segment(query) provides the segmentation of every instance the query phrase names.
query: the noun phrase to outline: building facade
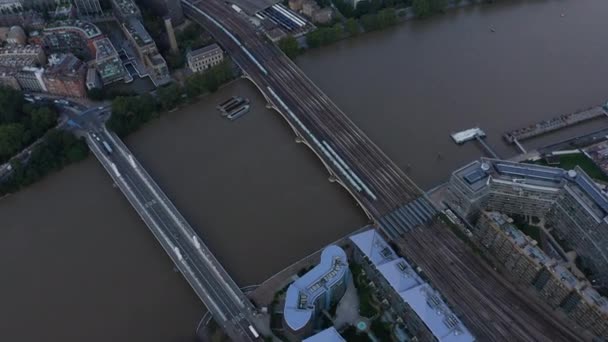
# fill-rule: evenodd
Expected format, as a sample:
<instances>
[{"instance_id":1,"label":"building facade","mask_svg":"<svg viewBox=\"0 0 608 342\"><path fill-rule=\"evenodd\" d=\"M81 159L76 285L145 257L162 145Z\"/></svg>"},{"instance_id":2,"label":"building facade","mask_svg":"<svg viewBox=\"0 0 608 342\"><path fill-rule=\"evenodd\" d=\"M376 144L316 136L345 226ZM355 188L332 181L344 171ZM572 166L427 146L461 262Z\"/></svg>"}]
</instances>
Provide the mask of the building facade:
<instances>
[{"instance_id":1,"label":"building facade","mask_svg":"<svg viewBox=\"0 0 608 342\"><path fill-rule=\"evenodd\" d=\"M513 225L511 219L503 213L482 211L476 225L472 230L473 239L484 252L490 254L505 267L511 277L520 283L533 286L546 303L555 309L561 309L571 318L583 327L603 338L608 338L608 301L592 288L588 282L577 279L567 268L548 256L536 246L536 241L526 236Z\"/></svg>"},{"instance_id":2,"label":"building facade","mask_svg":"<svg viewBox=\"0 0 608 342\"><path fill-rule=\"evenodd\" d=\"M107 38L99 39L94 42L94 46L96 51L95 62L95 67L101 79L102 84L105 85L124 80L127 75L127 72L116 50L108 37Z\"/></svg>"},{"instance_id":3,"label":"building facade","mask_svg":"<svg viewBox=\"0 0 608 342\"><path fill-rule=\"evenodd\" d=\"M95 46L95 41L104 38L101 30L94 24L86 21L76 20L66 20L64 21L55 21L52 25L45 28L42 33L42 42L47 54L56 53L71 53L85 60L93 59L96 53Z\"/></svg>"},{"instance_id":4,"label":"building facade","mask_svg":"<svg viewBox=\"0 0 608 342\"><path fill-rule=\"evenodd\" d=\"M44 80L44 74L45 70L41 68L31 67L24 67L16 72L16 78L20 86L21 90L35 92L44 92L49 91Z\"/></svg>"},{"instance_id":5,"label":"building facade","mask_svg":"<svg viewBox=\"0 0 608 342\"><path fill-rule=\"evenodd\" d=\"M86 64L71 54L67 54L60 57L58 61L44 72L43 77L48 93L55 95L71 97L86 97L86 90L85 81L87 69Z\"/></svg>"},{"instance_id":6,"label":"building facade","mask_svg":"<svg viewBox=\"0 0 608 342\"><path fill-rule=\"evenodd\" d=\"M102 9L99 0L74 0L77 10L79 15L84 16L93 16L97 15L102 14Z\"/></svg>"},{"instance_id":7,"label":"building facade","mask_svg":"<svg viewBox=\"0 0 608 342\"><path fill-rule=\"evenodd\" d=\"M224 58L222 49L217 44L213 43L213 44L191 51L187 53L187 62L189 69L193 72L202 72L212 67L221 63Z\"/></svg>"},{"instance_id":8,"label":"building facade","mask_svg":"<svg viewBox=\"0 0 608 342\"><path fill-rule=\"evenodd\" d=\"M132 48L135 52L139 61L145 68L147 73L155 85L158 86L166 84L170 82L171 78L167 64L161 54L160 54L154 41L144 27L140 20L131 17L129 20L122 23L122 28L129 41Z\"/></svg>"},{"instance_id":9,"label":"building facade","mask_svg":"<svg viewBox=\"0 0 608 342\"><path fill-rule=\"evenodd\" d=\"M577 253L583 262L593 273L592 280L603 286L608 286L608 200L591 178L580 168L567 171L559 168L517 163L485 158L475 161L455 171L451 176L446 197L446 204L457 213L471 222L475 222L482 210L498 211L510 215L521 215L541 217L545 218L547 228L551 230L551 234Z\"/></svg>"},{"instance_id":10,"label":"building facade","mask_svg":"<svg viewBox=\"0 0 608 342\"><path fill-rule=\"evenodd\" d=\"M370 286L377 289L379 296L384 298L383 302L395 316L399 317L398 322L406 327L408 333L413 341L444 341L473 342L475 338L441 298L441 295L422 279L405 259L399 257L374 228L349 237L355 246L353 254L354 261L361 265L367 278L371 280Z\"/></svg>"},{"instance_id":11,"label":"building facade","mask_svg":"<svg viewBox=\"0 0 608 342\"><path fill-rule=\"evenodd\" d=\"M288 287L285 300L283 325L287 336L295 340L300 340L304 337L309 336L318 324L318 315L323 310L327 310L341 299L346 289L349 272L347 256L342 248L331 244L322 251L320 263L294 282Z\"/></svg>"}]
</instances>

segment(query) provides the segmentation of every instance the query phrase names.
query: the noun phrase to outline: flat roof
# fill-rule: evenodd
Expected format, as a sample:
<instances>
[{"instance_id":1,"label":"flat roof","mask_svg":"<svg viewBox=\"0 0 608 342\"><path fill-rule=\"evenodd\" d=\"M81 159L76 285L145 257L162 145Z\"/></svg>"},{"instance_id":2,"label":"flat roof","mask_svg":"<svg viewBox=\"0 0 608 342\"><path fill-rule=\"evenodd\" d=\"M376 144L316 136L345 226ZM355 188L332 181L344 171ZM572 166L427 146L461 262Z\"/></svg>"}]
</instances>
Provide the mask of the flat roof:
<instances>
[{"instance_id":1,"label":"flat roof","mask_svg":"<svg viewBox=\"0 0 608 342\"><path fill-rule=\"evenodd\" d=\"M131 36L139 46L147 45L154 42L154 41L144 26L139 19L135 18L129 18L129 20L123 24Z\"/></svg>"},{"instance_id":2,"label":"flat roof","mask_svg":"<svg viewBox=\"0 0 608 342\"><path fill-rule=\"evenodd\" d=\"M201 57L205 55L213 55L219 53L217 52L221 53L222 51L219 45L215 43L214 43L204 47L188 52L188 57Z\"/></svg>"},{"instance_id":3,"label":"flat roof","mask_svg":"<svg viewBox=\"0 0 608 342\"><path fill-rule=\"evenodd\" d=\"M404 300L416 313L437 339L442 342L471 342L476 340L470 333L442 300L438 292L431 288L430 285L425 283L403 292L399 294Z\"/></svg>"},{"instance_id":4,"label":"flat roof","mask_svg":"<svg viewBox=\"0 0 608 342\"><path fill-rule=\"evenodd\" d=\"M44 30L46 32L50 31L63 30L77 30L81 32L85 35L87 39L91 39L101 35L102 34L100 30L96 25L92 23L87 21L77 20L64 20L60 21L51 22Z\"/></svg>"},{"instance_id":5,"label":"flat roof","mask_svg":"<svg viewBox=\"0 0 608 342\"><path fill-rule=\"evenodd\" d=\"M284 310L284 319L291 329L298 330L304 327L311 320L316 299L340 280L348 270L348 261L345 253L343 249L335 245L331 245L322 250L320 263L291 284L288 288L286 295Z\"/></svg>"},{"instance_id":6,"label":"flat roof","mask_svg":"<svg viewBox=\"0 0 608 342\"><path fill-rule=\"evenodd\" d=\"M423 280L403 258L399 258L382 237L376 230L371 229L355 235L349 238L374 265L390 285L415 312L439 341L454 342L471 342L475 339L464 325L449 308L436 291L432 289L430 285ZM388 253L385 248L390 249Z\"/></svg>"},{"instance_id":7,"label":"flat roof","mask_svg":"<svg viewBox=\"0 0 608 342\"><path fill-rule=\"evenodd\" d=\"M303 340L303 342L346 342L346 341L337 331L334 327L330 327L318 333Z\"/></svg>"}]
</instances>

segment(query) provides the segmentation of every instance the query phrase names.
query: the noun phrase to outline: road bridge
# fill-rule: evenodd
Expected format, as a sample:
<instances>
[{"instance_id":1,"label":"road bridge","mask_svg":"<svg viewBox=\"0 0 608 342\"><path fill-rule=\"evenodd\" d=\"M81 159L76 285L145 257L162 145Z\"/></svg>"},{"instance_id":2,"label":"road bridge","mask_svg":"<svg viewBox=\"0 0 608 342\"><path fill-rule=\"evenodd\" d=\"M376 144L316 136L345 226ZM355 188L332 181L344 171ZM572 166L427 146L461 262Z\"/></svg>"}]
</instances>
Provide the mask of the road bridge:
<instances>
[{"instance_id":1,"label":"road bridge","mask_svg":"<svg viewBox=\"0 0 608 342\"><path fill-rule=\"evenodd\" d=\"M220 327L235 341L255 341L249 326L257 326L257 316L255 308L216 259L208 248L159 187L120 139L104 128L91 129L86 135L87 143L93 153L137 212L198 296L208 309Z\"/></svg>"},{"instance_id":2,"label":"road bridge","mask_svg":"<svg viewBox=\"0 0 608 342\"><path fill-rule=\"evenodd\" d=\"M426 198L423 191L408 177L286 56L260 32L256 30L244 15L233 10L221 0L182 0L184 13L207 30L228 53L243 72L245 77L252 81L273 108L285 119L296 135L296 141L304 143L317 155L334 179L346 189L375 224L399 246L401 253L419 266L432 281L433 285L444 294L479 340L498 341L577 341L580 337L566 324L535 301L523 296L499 275L488 267L437 218L436 210Z\"/></svg>"}]
</instances>

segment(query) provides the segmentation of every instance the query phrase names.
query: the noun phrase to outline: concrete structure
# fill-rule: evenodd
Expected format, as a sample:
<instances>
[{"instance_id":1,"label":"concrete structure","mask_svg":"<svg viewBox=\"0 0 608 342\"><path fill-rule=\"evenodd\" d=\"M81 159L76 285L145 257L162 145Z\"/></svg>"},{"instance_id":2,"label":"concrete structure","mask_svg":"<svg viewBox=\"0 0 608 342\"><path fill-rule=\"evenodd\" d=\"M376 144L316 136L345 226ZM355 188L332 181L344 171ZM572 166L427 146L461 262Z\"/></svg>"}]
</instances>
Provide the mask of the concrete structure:
<instances>
[{"instance_id":1,"label":"concrete structure","mask_svg":"<svg viewBox=\"0 0 608 342\"><path fill-rule=\"evenodd\" d=\"M123 80L127 74L127 72L118 54L110 40L106 38L95 40L94 44L96 52L95 61L95 67L101 79L101 82L105 85L118 81Z\"/></svg>"},{"instance_id":2,"label":"concrete structure","mask_svg":"<svg viewBox=\"0 0 608 342\"><path fill-rule=\"evenodd\" d=\"M179 51L173 26L171 17L166 17L162 18L164 19L165 29L167 34L170 47L172 53L179 53Z\"/></svg>"},{"instance_id":3,"label":"concrete structure","mask_svg":"<svg viewBox=\"0 0 608 342\"><path fill-rule=\"evenodd\" d=\"M431 288L416 272L405 259L399 257L376 230L368 230L350 237L355 246L354 258L363 268L367 277L372 281L372 287L377 288L386 301L394 315L399 316L413 338L423 341L434 341L457 342L474 341L475 339L464 325L441 298L438 292Z\"/></svg>"},{"instance_id":4,"label":"concrete structure","mask_svg":"<svg viewBox=\"0 0 608 342\"><path fill-rule=\"evenodd\" d=\"M78 20L65 20L63 21L57 21L46 27L42 32L43 37L42 42L47 53L71 53L86 60L94 58L96 53L95 46L95 41L104 37L99 28L91 22Z\"/></svg>"},{"instance_id":5,"label":"concrete structure","mask_svg":"<svg viewBox=\"0 0 608 342\"><path fill-rule=\"evenodd\" d=\"M284 316L283 324L287 335L297 339L310 335L318 323L317 317L322 310L327 310L339 301L346 289L349 272L347 257L343 249L331 244L322 251L320 263L289 286L287 290L283 312Z\"/></svg>"},{"instance_id":6,"label":"concrete structure","mask_svg":"<svg viewBox=\"0 0 608 342\"><path fill-rule=\"evenodd\" d=\"M71 54L65 54L60 57L56 63L47 68L47 69L43 75L44 83L49 93L55 95L71 97L86 97L85 81L87 68L86 64Z\"/></svg>"},{"instance_id":7,"label":"concrete structure","mask_svg":"<svg viewBox=\"0 0 608 342\"><path fill-rule=\"evenodd\" d=\"M258 327L257 314L254 307L193 229L122 141L114 134L107 131L102 122L84 133L92 152L139 215L195 292L213 316L218 326L224 330L232 341L252 342L257 339L252 336L249 326ZM98 111L94 107L92 117L98 117ZM88 114L82 113L79 118L84 117Z\"/></svg>"},{"instance_id":8,"label":"concrete structure","mask_svg":"<svg viewBox=\"0 0 608 342\"><path fill-rule=\"evenodd\" d=\"M27 38L27 36L24 30L19 26L12 26L9 30L6 37L6 41L8 44L21 45L25 45Z\"/></svg>"},{"instance_id":9,"label":"concrete structure","mask_svg":"<svg viewBox=\"0 0 608 342\"><path fill-rule=\"evenodd\" d=\"M303 340L303 342L346 342L346 340L338 333L334 327L330 327L318 333Z\"/></svg>"},{"instance_id":10,"label":"concrete structure","mask_svg":"<svg viewBox=\"0 0 608 342\"><path fill-rule=\"evenodd\" d=\"M111 0L112 2L113 11L116 17L121 21L126 21L131 18L135 18L141 20L142 16L138 6L137 6L133 0Z\"/></svg>"},{"instance_id":11,"label":"concrete structure","mask_svg":"<svg viewBox=\"0 0 608 342\"><path fill-rule=\"evenodd\" d=\"M0 66L15 68L29 66L41 66L46 64L46 55L41 47L29 45L27 46L16 46L0 47Z\"/></svg>"},{"instance_id":12,"label":"concrete structure","mask_svg":"<svg viewBox=\"0 0 608 342\"><path fill-rule=\"evenodd\" d=\"M213 43L213 44L191 51L187 53L187 62L189 69L193 72L202 72L216 65L220 64L223 60L223 52L221 48L217 44Z\"/></svg>"},{"instance_id":13,"label":"concrete structure","mask_svg":"<svg viewBox=\"0 0 608 342\"><path fill-rule=\"evenodd\" d=\"M165 60L160 54L154 41L144 27L140 20L135 18L131 18L121 24L124 33L129 41L131 46L136 53L138 58L143 65L154 84L158 86L165 84L171 81L168 67Z\"/></svg>"},{"instance_id":14,"label":"concrete structure","mask_svg":"<svg viewBox=\"0 0 608 342\"><path fill-rule=\"evenodd\" d=\"M89 68L87 71L86 80L86 86L88 90L97 89L98 89L102 88L103 84L101 80L97 71L93 68Z\"/></svg>"},{"instance_id":15,"label":"concrete structure","mask_svg":"<svg viewBox=\"0 0 608 342\"><path fill-rule=\"evenodd\" d=\"M92 16L102 14L102 9L99 0L74 0L77 10L79 15L84 16Z\"/></svg>"},{"instance_id":16,"label":"concrete structure","mask_svg":"<svg viewBox=\"0 0 608 342\"><path fill-rule=\"evenodd\" d=\"M519 163L483 158L453 172L450 181L446 203L456 212L474 223L481 210L497 211L511 215L521 215L545 217L546 225L554 236L564 244L564 249L572 248L582 260L584 265L590 268L594 273L593 280L604 286L608 286L608 199L582 169L578 168L568 171L558 168Z\"/></svg>"},{"instance_id":17,"label":"concrete structure","mask_svg":"<svg viewBox=\"0 0 608 342\"><path fill-rule=\"evenodd\" d=\"M24 67L16 72L16 78L20 86L21 90L27 91L38 92L44 92L48 91L46 84L43 77L45 70L41 68L31 67Z\"/></svg>"}]
</instances>

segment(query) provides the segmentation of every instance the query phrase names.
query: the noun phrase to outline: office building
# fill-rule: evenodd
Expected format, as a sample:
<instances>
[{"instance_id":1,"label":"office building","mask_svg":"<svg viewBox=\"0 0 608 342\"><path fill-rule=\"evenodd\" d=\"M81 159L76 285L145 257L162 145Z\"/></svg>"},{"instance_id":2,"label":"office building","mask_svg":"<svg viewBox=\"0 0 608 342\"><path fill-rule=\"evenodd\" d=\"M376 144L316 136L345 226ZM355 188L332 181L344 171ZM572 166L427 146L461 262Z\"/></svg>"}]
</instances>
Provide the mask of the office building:
<instances>
[{"instance_id":1,"label":"office building","mask_svg":"<svg viewBox=\"0 0 608 342\"><path fill-rule=\"evenodd\" d=\"M43 78L45 70L43 68L29 67L24 67L16 72L15 76L20 86L21 90L35 92L44 92L48 91L45 83Z\"/></svg>"},{"instance_id":2,"label":"office building","mask_svg":"<svg viewBox=\"0 0 608 342\"><path fill-rule=\"evenodd\" d=\"M17 45L21 45L21 46L25 45L25 44L27 40L27 36L24 30L19 26L12 26L9 30L6 35L6 41L8 44Z\"/></svg>"},{"instance_id":3,"label":"office building","mask_svg":"<svg viewBox=\"0 0 608 342\"><path fill-rule=\"evenodd\" d=\"M110 40L106 38L95 40L94 45L96 52L95 63L95 67L101 79L102 84L105 85L110 84L114 82L123 80L127 74L127 72L118 54Z\"/></svg>"},{"instance_id":4,"label":"office building","mask_svg":"<svg viewBox=\"0 0 608 342\"><path fill-rule=\"evenodd\" d=\"M450 208L470 222L475 222L481 210L497 211L510 215L521 215L541 217L545 219L545 225L554 237L563 244L563 248L575 250L584 265L592 271L592 280L603 286L608 286L608 200L591 178L580 167L572 170L528 164L524 164L485 158L475 161L453 172L449 184L445 202Z\"/></svg>"},{"instance_id":5,"label":"office building","mask_svg":"<svg viewBox=\"0 0 608 342\"><path fill-rule=\"evenodd\" d=\"M371 229L349 237L355 246L353 256L355 261L362 266L366 276L371 280L370 286L377 289L380 296L385 298L384 302L394 316L398 316L398 322L406 326L412 340L425 341L460 342L473 342L475 338L441 298L440 294L421 278L405 259L399 257L375 229Z\"/></svg>"},{"instance_id":6,"label":"office building","mask_svg":"<svg viewBox=\"0 0 608 342\"><path fill-rule=\"evenodd\" d=\"M223 60L223 51L217 44L213 43L213 44L191 51L187 53L187 62L188 66L192 72L202 72L216 65L220 64Z\"/></svg>"},{"instance_id":7,"label":"office building","mask_svg":"<svg viewBox=\"0 0 608 342\"><path fill-rule=\"evenodd\" d=\"M46 56L42 48L38 46L28 45L26 46L12 46L0 47L0 66L3 66L13 68L40 66L46 64Z\"/></svg>"},{"instance_id":8,"label":"office building","mask_svg":"<svg viewBox=\"0 0 608 342\"><path fill-rule=\"evenodd\" d=\"M140 21L134 18L131 18L127 21L122 23L123 30L129 41L131 46L137 55L139 61L145 68L148 75L156 86L159 86L170 82L171 80L168 67L165 60L159 52L155 43Z\"/></svg>"},{"instance_id":9,"label":"office building","mask_svg":"<svg viewBox=\"0 0 608 342\"><path fill-rule=\"evenodd\" d=\"M58 21L54 22L45 28L42 33L43 36L42 43L45 49L48 54L55 53L71 53L85 60L93 59L96 53L95 46L95 41L103 38L103 34L97 26L90 22L79 20L66 20L64 21Z\"/></svg>"},{"instance_id":10,"label":"office building","mask_svg":"<svg viewBox=\"0 0 608 342\"><path fill-rule=\"evenodd\" d=\"M284 315L283 324L286 335L293 339L299 340L311 334L313 330L318 324L318 315L323 310L327 310L341 299L346 289L349 272L347 257L343 249L335 245L331 245L322 250L320 263L290 285L287 290L284 307Z\"/></svg>"},{"instance_id":11,"label":"office building","mask_svg":"<svg viewBox=\"0 0 608 342\"><path fill-rule=\"evenodd\" d=\"M93 16L102 14L102 9L100 5L100 0L74 0L79 16Z\"/></svg>"},{"instance_id":12,"label":"office building","mask_svg":"<svg viewBox=\"0 0 608 342\"><path fill-rule=\"evenodd\" d=\"M85 81L87 69L87 65L70 53L61 56L51 65L47 69L43 75L44 83L49 94L71 97L85 97L86 95Z\"/></svg>"},{"instance_id":13,"label":"office building","mask_svg":"<svg viewBox=\"0 0 608 342\"><path fill-rule=\"evenodd\" d=\"M111 0L114 14L120 21L126 21L132 18L141 20L142 16L140 11L138 7L133 0Z\"/></svg>"}]
</instances>

